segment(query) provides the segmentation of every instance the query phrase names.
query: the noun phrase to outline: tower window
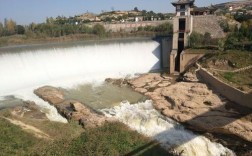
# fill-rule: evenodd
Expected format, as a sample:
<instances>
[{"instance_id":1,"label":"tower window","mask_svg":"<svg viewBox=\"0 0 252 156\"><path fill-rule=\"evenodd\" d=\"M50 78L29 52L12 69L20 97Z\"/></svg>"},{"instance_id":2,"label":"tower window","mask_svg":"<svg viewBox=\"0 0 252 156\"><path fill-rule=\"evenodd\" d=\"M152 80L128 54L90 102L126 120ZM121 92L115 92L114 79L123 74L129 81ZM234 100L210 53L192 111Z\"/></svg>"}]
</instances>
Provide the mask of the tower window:
<instances>
[{"instance_id":1,"label":"tower window","mask_svg":"<svg viewBox=\"0 0 252 156\"><path fill-rule=\"evenodd\" d=\"M181 9L185 9L185 5L181 5L180 8Z\"/></svg>"},{"instance_id":2,"label":"tower window","mask_svg":"<svg viewBox=\"0 0 252 156\"><path fill-rule=\"evenodd\" d=\"M180 12L180 16L185 16L185 12Z\"/></svg>"}]
</instances>

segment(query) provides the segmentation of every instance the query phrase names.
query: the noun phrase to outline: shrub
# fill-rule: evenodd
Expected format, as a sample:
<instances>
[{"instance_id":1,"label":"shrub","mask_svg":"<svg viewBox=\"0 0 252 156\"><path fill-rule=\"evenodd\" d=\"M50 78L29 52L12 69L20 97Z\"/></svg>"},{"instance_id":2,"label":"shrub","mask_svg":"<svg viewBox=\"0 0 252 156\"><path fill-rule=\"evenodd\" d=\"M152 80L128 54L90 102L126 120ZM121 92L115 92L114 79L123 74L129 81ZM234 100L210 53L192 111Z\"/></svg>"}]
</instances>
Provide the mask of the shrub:
<instances>
[{"instance_id":1,"label":"shrub","mask_svg":"<svg viewBox=\"0 0 252 156\"><path fill-rule=\"evenodd\" d=\"M106 31L103 25L97 24L95 25L94 25L93 29L93 33L101 37L105 36L106 32Z\"/></svg>"}]
</instances>

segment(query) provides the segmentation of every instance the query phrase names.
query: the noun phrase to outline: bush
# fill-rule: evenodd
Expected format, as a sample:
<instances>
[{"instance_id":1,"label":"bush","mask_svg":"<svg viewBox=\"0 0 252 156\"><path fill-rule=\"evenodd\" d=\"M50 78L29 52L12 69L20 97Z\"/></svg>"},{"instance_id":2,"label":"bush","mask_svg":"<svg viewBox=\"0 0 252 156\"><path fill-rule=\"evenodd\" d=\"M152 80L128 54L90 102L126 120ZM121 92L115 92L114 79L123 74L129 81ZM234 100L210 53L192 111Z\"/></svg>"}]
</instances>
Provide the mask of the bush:
<instances>
[{"instance_id":1,"label":"bush","mask_svg":"<svg viewBox=\"0 0 252 156\"><path fill-rule=\"evenodd\" d=\"M193 48L198 48L196 47L202 46L202 43L203 35L200 34L195 32L194 32L193 31L189 38L189 46Z\"/></svg>"},{"instance_id":2,"label":"bush","mask_svg":"<svg viewBox=\"0 0 252 156\"><path fill-rule=\"evenodd\" d=\"M173 31L173 25L167 22L165 23L164 23L160 25L156 26L155 31L158 32L163 32L172 33Z\"/></svg>"},{"instance_id":3,"label":"bush","mask_svg":"<svg viewBox=\"0 0 252 156\"><path fill-rule=\"evenodd\" d=\"M17 34L24 34L25 33L25 29L24 26L20 25L18 25L17 24L16 29Z\"/></svg>"},{"instance_id":4,"label":"bush","mask_svg":"<svg viewBox=\"0 0 252 156\"><path fill-rule=\"evenodd\" d=\"M224 32L229 32L230 30L230 28L228 22L225 20L223 20L219 22L220 27L222 28Z\"/></svg>"},{"instance_id":5,"label":"bush","mask_svg":"<svg viewBox=\"0 0 252 156\"><path fill-rule=\"evenodd\" d=\"M105 36L106 32L106 31L103 25L97 24L93 27L93 33L101 37Z\"/></svg>"}]
</instances>

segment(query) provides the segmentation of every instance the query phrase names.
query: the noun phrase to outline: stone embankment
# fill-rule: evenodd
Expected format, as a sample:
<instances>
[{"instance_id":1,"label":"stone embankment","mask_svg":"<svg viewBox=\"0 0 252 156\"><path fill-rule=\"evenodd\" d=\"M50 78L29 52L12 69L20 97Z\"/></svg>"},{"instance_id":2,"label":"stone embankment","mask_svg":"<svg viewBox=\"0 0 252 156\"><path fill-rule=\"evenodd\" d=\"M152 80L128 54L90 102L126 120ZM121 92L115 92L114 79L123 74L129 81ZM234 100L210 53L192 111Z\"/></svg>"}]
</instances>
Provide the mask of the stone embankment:
<instances>
[{"instance_id":1,"label":"stone embankment","mask_svg":"<svg viewBox=\"0 0 252 156\"><path fill-rule=\"evenodd\" d=\"M128 81L134 90L144 94L153 100L154 106L159 111L163 114L179 122L187 125L191 128L197 131L201 131L222 134L229 134L237 136L247 141L252 142L252 133L251 110L241 106L238 106L230 102L223 98L219 95L211 90L204 84L199 82L195 74L190 73L186 73L184 80L188 82L179 82L171 85L171 77L163 77L159 74L149 74L143 75L139 77Z\"/></svg>"},{"instance_id":2,"label":"stone embankment","mask_svg":"<svg viewBox=\"0 0 252 156\"><path fill-rule=\"evenodd\" d=\"M193 31L195 31L201 34L205 34L206 32L210 33L212 38L221 38L225 37L225 34L220 26L219 21L222 20L222 19L214 15L204 15L200 16L194 16L193 19Z\"/></svg>"},{"instance_id":3,"label":"stone embankment","mask_svg":"<svg viewBox=\"0 0 252 156\"><path fill-rule=\"evenodd\" d=\"M110 120L105 117L105 116L96 112L90 108L83 104L75 100L66 100L64 96L64 94L60 89L53 87L49 86L45 86L35 90L34 93L45 101L49 102L51 105L55 106L59 113L61 114L69 120L71 120L78 121L80 125L81 125L85 128L94 128L102 125L106 122Z\"/></svg>"}]
</instances>

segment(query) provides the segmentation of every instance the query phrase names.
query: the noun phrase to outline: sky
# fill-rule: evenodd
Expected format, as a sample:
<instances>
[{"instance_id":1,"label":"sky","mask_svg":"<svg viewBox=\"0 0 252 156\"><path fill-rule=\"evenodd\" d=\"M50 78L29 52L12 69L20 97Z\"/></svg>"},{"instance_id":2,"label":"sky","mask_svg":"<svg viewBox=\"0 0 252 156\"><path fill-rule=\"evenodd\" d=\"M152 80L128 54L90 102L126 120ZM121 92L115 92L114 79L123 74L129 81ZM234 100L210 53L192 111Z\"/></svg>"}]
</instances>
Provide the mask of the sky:
<instances>
[{"instance_id":1,"label":"sky","mask_svg":"<svg viewBox=\"0 0 252 156\"><path fill-rule=\"evenodd\" d=\"M67 17L77 15L88 12L97 13L101 13L101 11L111 11L112 9L117 10L131 10L135 7L138 7L139 10L145 10L149 11L152 10L155 12L170 13L175 11L174 7L170 3L175 0L0 0L0 22L4 23L3 22L5 18L9 19L13 19L18 24L26 25L32 22L38 23L45 22L47 16L48 17L66 16ZM208 6L212 4L216 4L230 1L232 0L196 0L196 6Z\"/></svg>"}]
</instances>

